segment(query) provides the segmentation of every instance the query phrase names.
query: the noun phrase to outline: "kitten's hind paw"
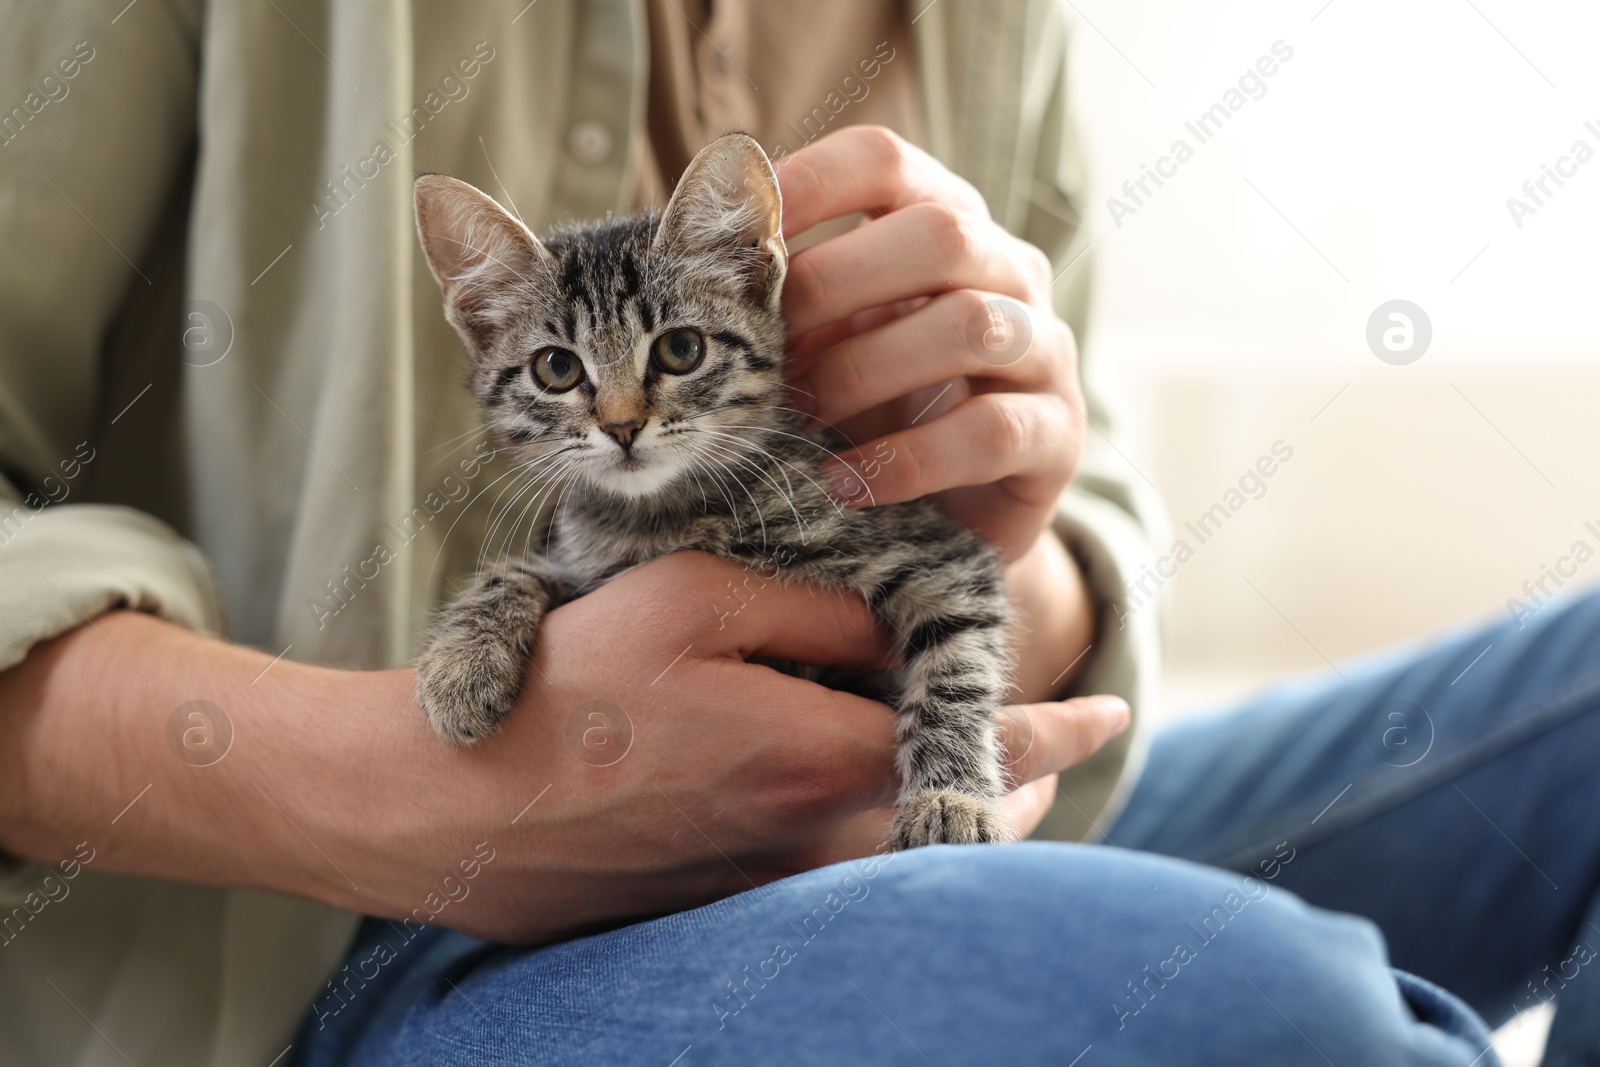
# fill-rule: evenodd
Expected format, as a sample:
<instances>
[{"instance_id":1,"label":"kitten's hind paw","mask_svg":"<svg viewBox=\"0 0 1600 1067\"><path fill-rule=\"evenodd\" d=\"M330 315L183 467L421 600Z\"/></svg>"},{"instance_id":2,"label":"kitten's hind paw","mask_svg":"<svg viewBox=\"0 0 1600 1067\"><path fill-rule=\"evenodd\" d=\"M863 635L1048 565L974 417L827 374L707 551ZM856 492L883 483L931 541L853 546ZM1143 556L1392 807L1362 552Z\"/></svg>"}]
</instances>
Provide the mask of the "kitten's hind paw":
<instances>
[{"instance_id":1,"label":"kitten's hind paw","mask_svg":"<svg viewBox=\"0 0 1600 1067\"><path fill-rule=\"evenodd\" d=\"M484 635L465 636L445 633L431 641L416 666L415 695L434 729L445 738L460 744L470 744L489 734L514 706L522 684L524 656L521 650Z\"/></svg>"},{"instance_id":2,"label":"kitten's hind paw","mask_svg":"<svg viewBox=\"0 0 1600 1067\"><path fill-rule=\"evenodd\" d=\"M897 805L890 833L890 845L896 851L932 844L963 844L1000 842L1009 838L1010 828L1002 811L995 803L963 793L947 790L932 790L914 795Z\"/></svg>"}]
</instances>

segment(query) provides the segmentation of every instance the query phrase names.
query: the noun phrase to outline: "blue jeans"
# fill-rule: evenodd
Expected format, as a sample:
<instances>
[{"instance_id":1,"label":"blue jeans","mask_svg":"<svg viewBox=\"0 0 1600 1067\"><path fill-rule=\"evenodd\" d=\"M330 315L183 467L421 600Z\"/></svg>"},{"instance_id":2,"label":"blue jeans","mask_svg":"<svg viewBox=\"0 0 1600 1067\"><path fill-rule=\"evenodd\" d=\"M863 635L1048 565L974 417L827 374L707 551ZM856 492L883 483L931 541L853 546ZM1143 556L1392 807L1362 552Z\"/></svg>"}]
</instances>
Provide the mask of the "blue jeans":
<instances>
[{"instance_id":1,"label":"blue jeans","mask_svg":"<svg viewBox=\"0 0 1600 1067\"><path fill-rule=\"evenodd\" d=\"M1548 606L1531 618L1467 631L1280 687L1227 714L1184 722L1158 735L1139 784L1102 843L926 849L826 867L681 914L539 950L510 950L432 928L417 931L369 920L351 953L354 962L387 945L397 958L361 989L322 998L296 1048L300 1067L516 1064L873 1064L1238 1065L1495 1065L1486 1027L1545 999L1559 1002L1546 1065L1600 1065L1600 595Z\"/></svg>"}]
</instances>

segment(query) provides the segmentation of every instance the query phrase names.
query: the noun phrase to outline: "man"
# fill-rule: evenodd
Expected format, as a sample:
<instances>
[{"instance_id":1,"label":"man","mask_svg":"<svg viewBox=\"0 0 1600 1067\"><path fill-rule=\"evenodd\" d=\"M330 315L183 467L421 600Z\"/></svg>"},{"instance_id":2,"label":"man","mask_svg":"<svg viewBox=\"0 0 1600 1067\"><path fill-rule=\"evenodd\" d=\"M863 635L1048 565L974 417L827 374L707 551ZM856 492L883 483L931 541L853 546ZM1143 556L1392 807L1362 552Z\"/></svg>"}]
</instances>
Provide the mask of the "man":
<instances>
[{"instance_id":1,"label":"man","mask_svg":"<svg viewBox=\"0 0 1600 1067\"><path fill-rule=\"evenodd\" d=\"M1391 690L1414 702L1461 648L1362 674L1347 694L1305 688L1246 712L1243 726L1163 744L1114 827L1133 748L1121 699L1048 700L1071 693L1115 693L1137 707L1155 668L1155 613L1121 611L1153 522L1094 395L1081 393L1070 324L1081 329L1087 266L1080 166L1067 123L1066 21L1053 5L775 5L571 2L362 11L321 3L145 3L112 12L75 7L8 16L4 93L19 106L0 152L0 210L13 252L0 293L0 459L18 505L0 551L1 847L18 858L3 956L7 1053L22 1061L251 1062L720 1061L959 1058L1254 1059L1466 1064L1483 1054L1483 1026L1461 1002L1410 976L1391 977L1370 924L1306 908L1284 886L1373 917L1394 942L1414 897L1376 878L1372 830L1443 791L1426 776L1442 765L1504 778L1540 768L1526 821L1562 830L1568 869L1539 854L1560 895L1513 950L1487 946L1460 991L1484 1011L1543 954L1570 947L1595 877L1575 772L1540 747L1476 742L1538 733L1558 753L1594 751L1592 702L1558 714L1537 698L1578 677L1587 605L1505 638L1504 679L1541 657L1542 677L1494 733L1484 691L1438 726L1440 756L1400 769L1365 742ZM404 669L425 614L474 563L503 507L504 472L481 434L408 217L411 174L443 170L501 195L536 227L659 201L699 143L740 125L775 154L795 253L785 294L795 400L852 435L852 469L880 501L930 495L1001 547L1019 610L1019 696L1005 738L1019 787L1007 800L1019 828L1204 858L1239 875L1104 847L941 848L874 860L894 782L887 710L746 664L752 654L848 663L882 650L861 604L775 585L728 607L738 570L694 555L657 560L548 617L521 705L495 739L458 751L428 735ZM1436 880L1473 855L1508 893L1543 891L1521 863L1475 856L1501 838L1435 814L1464 844L1416 850ZM1407 965L1441 978L1433 948L1479 915L1434 914ZM1313 820L1334 777L1347 773L1346 809ZM554 948L500 953L444 927L498 942Z\"/></svg>"}]
</instances>

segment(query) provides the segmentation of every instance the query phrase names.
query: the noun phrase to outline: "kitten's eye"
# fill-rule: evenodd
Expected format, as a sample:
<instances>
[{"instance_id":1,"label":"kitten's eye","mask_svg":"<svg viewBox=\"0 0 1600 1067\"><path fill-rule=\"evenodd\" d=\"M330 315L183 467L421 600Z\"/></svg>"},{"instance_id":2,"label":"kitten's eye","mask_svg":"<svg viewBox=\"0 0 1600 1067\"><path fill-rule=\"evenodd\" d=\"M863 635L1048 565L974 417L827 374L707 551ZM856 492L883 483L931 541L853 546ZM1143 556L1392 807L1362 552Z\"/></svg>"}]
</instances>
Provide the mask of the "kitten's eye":
<instances>
[{"instance_id":1,"label":"kitten's eye","mask_svg":"<svg viewBox=\"0 0 1600 1067\"><path fill-rule=\"evenodd\" d=\"M704 344L698 332L687 329L676 329L663 334L653 343L654 360L662 370L674 374L685 374L695 369L701 362L704 352Z\"/></svg>"},{"instance_id":2,"label":"kitten's eye","mask_svg":"<svg viewBox=\"0 0 1600 1067\"><path fill-rule=\"evenodd\" d=\"M532 371L538 382L550 391L561 392L571 389L579 383L583 377L582 363L573 352L559 348L547 348L535 353L532 362Z\"/></svg>"}]
</instances>

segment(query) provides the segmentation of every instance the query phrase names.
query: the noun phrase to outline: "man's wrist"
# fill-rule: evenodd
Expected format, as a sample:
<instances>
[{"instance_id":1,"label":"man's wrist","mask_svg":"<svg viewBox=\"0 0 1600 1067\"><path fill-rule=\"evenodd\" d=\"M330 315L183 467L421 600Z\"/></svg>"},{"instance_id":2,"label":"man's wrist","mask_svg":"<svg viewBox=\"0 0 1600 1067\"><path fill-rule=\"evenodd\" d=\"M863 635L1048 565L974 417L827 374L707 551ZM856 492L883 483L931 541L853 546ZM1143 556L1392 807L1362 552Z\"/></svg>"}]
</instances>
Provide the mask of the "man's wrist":
<instances>
[{"instance_id":1,"label":"man's wrist","mask_svg":"<svg viewBox=\"0 0 1600 1067\"><path fill-rule=\"evenodd\" d=\"M319 731L327 740L302 751L297 761L309 791L295 802L305 821L305 836L286 843L302 865L303 883L294 891L344 908L393 917L407 916L423 897L414 887L430 876L428 856L453 855L472 844L465 840L482 827L461 825L492 806L475 792L487 787L481 753L444 743L431 731L413 696L413 672L406 670L359 672L302 667L287 683L297 691L295 702L313 702Z\"/></svg>"},{"instance_id":2,"label":"man's wrist","mask_svg":"<svg viewBox=\"0 0 1600 1067\"><path fill-rule=\"evenodd\" d=\"M1022 703L1056 700L1087 662L1095 634L1094 602L1077 562L1053 531L1046 527L1032 547L1007 570L1007 582L1016 614L1017 701Z\"/></svg>"}]
</instances>

